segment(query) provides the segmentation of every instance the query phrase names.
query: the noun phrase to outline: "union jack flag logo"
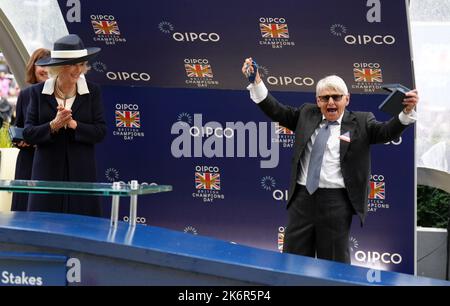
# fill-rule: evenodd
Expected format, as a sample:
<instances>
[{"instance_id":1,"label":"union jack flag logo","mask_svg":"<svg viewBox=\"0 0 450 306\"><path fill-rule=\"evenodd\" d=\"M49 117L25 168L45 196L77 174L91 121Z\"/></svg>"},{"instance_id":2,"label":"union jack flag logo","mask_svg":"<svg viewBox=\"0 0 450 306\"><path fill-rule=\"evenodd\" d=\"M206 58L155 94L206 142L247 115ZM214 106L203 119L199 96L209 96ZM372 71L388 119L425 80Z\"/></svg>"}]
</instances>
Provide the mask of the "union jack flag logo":
<instances>
[{"instance_id":1,"label":"union jack flag logo","mask_svg":"<svg viewBox=\"0 0 450 306\"><path fill-rule=\"evenodd\" d=\"M260 23L260 28L261 34L263 38L289 38L289 34L287 24L270 24Z\"/></svg>"},{"instance_id":2,"label":"union jack flag logo","mask_svg":"<svg viewBox=\"0 0 450 306\"><path fill-rule=\"evenodd\" d=\"M196 189L216 190L220 190L220 174L218 173L210 173L206 172L206 173L199 172L195 172L195 183Z\"/></svg>"},{"instance_id":3,"label":"union jack flag logo","mask_svg":"<svg viewBox=\"0 0 450 306\"><path fill-rule=\"evenodd\" d=\"M377 69L365 68L362 69L354 68L354 77L356 82L382 82L382 74L381 69Z\"/></svg>"},{"instance_id":4,"label":"union jack flag logo","mask_svg":"<svg viewBox=\"0 0 450 306\"><path fill-rule=\"evenodd\" d=\"M91 21L95 34L115 35L120 35L119 27L118 26L116 21L99 21L91 20Z\"/></svg>"},{"instance_id":5,"label":"union jack flag logo","mask_svg":"<svg viewBox=\"0 0 450 306\"><path fill-rule=\"evenodd\" d=\"M213 78L213 74L212 72L211 65L206 65L196 64L192 65L188 64L185 64L185 69L188 77L197 77L204 78L206 77Z\"/></svg>"},{"instance_id":6,"label":"union jack flag logo","mask_svg":"<svg viewBox=\"0 0 450 306\"><path fill-rule=\"evenodd\" d=\"M116 127L123 127L140 128L140 116L139 111L120 111L116 110L115 112L116 118Z\"/></svg>"},{"instance_id":7,"label":"union jack flag logo","mask_svg":"<svg viewBox=\"0 0 450 306\"><path fill-rule=\"evenodd\" d=\"M275 122L275 128L276 134L287 135L293 135L294 133L294 132L287 128L283 126L282 126L277 122Z\"/></svg>"},{"instance_id":8,"label":"union jack flag logo","mask_svg":"<svg viewBox=\"0 0 450 306\"><path fill-rule=\"evenodd\" d=\"M285 236L284 232L278 232L278 249L281 253L283 250L284 240L284 236Z\"/></svg>"},{"instance_id":9,"label":"union jack flag logo","mask_svg":"<svg viewBox=\"0 0 450 306\"><path fill-rule=\"evenodd\" d=\"M370 192L369 199L385 199L385 182L375 182L371 181L370 184Z\"/></svg>"}]
</instances>

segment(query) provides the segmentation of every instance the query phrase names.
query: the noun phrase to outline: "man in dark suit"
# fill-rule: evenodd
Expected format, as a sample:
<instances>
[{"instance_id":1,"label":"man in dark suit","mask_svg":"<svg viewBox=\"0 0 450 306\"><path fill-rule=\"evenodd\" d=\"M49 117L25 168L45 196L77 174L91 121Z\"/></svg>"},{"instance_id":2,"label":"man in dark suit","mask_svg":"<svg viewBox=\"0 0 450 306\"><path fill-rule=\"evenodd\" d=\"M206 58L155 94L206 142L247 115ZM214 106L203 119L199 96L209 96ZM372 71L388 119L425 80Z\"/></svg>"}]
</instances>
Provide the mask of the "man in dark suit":
<instances>
[{"instance_id":1,"label":"man in dark suit","mask_svg":"<svg viewBox=\"0 0 450 306\"><path fill-rule=\"evenodd\" d=\"M407 127L416 120L414 108L418 102L417 90L408 92L404 101L405 108L399 115L386 122L378 122L371 112L353 112L346 110L350 96L346 84L340 77L333 75L318 81L316 91L316 104L304 104L297 108L281 104L270 94L257 72L254 83L248 86L252 100L258 105L265 114L275 121L295 132L296 137L293 156L287 207L288 211L288 223L285 235L284 252L342 262L350 264L349 245L349 234L353 214L357 214L363 224L367 211L370 169L370 144L385 143L398 138ZM252 59L247 58L241 70L247 77L249 72L253 72Z\"/></svg>"}]
</instances>

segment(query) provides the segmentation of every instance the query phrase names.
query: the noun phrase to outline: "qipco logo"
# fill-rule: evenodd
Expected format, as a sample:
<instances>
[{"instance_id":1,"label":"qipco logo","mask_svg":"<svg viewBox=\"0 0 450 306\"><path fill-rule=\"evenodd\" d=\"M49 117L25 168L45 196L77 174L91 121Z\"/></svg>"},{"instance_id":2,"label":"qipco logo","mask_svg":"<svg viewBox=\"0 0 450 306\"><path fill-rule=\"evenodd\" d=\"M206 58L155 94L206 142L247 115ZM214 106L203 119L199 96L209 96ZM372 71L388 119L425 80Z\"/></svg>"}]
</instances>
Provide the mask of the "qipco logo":
<instances>
[{"instance_id":1,"label":"qipco logo","mask_svg":"<svg viewBox=\"0 0 450 306\"><path fill-rule=\"evenodd\" d=\"M346 35L344 39L347 44L352 45L366 45L370 44L381 45L391 45L395 44L396 40L394 36L390 35Z\"/></svg>"},{"instance_id":2,"label":"qipco logo","mask_svg":"<svg viewBox=\"0 0 450 306\"><path fill-rule=\"evenodd\" d=\"M384 176L382 175L378 175L374 174L376 175L371 175L370 177L370 181L379 182L384 182L385 180Z\"/></svg>"},{"instance_id":3,"label":"qipco logo","mask_svg":"<svg viewBox=\"0 0 450 306\"><path fill-rule=\"evenodd\" d=\"M122 110L137 111L139 110L139 108L138 104L119 104L119 103L115 105L117 111L118 110Z\"/></svg>"},{"instance_id":4,"label":"qipco logo","mask_svg":"<svg viewBox=\"0 0 450 306\"><path fill-rule=\"evenodd\" d=\"M188 58L184 59L184 63L187 64L195 65L196 64L206 65L210 63L209 62L208 59L194 58L196 59L186 59Z\"/></svg>"},{"instance_id":5,"label":"qipco logo","mask_svg":"<svg viewBox=\"0 0 450 306\"><path fill-rule=\"evenodd\" d=\"M298 86L313 86L315 83L312 77L291 76L269 76L267 77L267 81L270 85L281 86L289 86L293 85Z\"/></svg>"},{"instance_id":6,"label":"qipco logo","mask_svg":"<svg viewBox=\"0 0 450 306\"><path fill-rule=\"evenodd\" d=\"M354 63L353 66L355 68L362 69L366 68L375 69L380 69L381 67L382 66L378 63Z\"/></svg>"},{"instance_id":7,"label":"qipco logo","mask_svg":"<svg viewBox=\"0 0 450 306\"><path fill-rule=\"evenodd\" d=\"M272 195L275 200L280 201L287 201L288 199L288 190L281 190L277 189L273 191Z\"/></svg>"},{"instance_id":8,"label":"qipco logo","mask_svg":"<svg viewBox=\"0 0 450 306\"><path fill-rule=\"evenodd\" d=\"M233 138L234 134L234 130L230 128L224 128L226 129L221 128L203 127L192 126L189 130L191 136L194 137L209 137L213 135L218 138L224 138L222 137L229 138Z\"/></svg>"},{"instance_id":9,"label":"qipco logo","mask_svg":"<svg viewBox=\"0 0 450 306\"><path fill-rule=\"evenodd\" d=\"M265 17L261 17L259 20L260 23L269 23L269 24L273 23L278 24L282 24L286 23L286 22L285 18L280 17L282 18Z\"/></svg>"},{"instance_id":10,"label":"qipco logo","mask_svg":"<svg viewBox=\"0 0 450 306\"><path fill-rule=\"evenodd\" d=\"M217 42L221 39L220 38L219 34L215 33L204 33L184 32L186 33L174 32L172 36L175 41L182 42L194 42L198 41L207 42Z\"/></svg>"},{"instance_id":11,"label":"qipco logo","mask_svg":"<svg viewBox=\"0 0 450 306\"><path fill-rule=\"evenodd\" d=\"M137 217L136 219L136 223L142 224L146 224L146 218L144 217ZM124 216L123 219L124 222L129 222L130 220L128 216Z\"/></svg>"},{"instance_id":12,"label":"qipco logo","mask_svg":"<svg viewBox=\"0 0 450 306\"><path fill-rule=\"evenodd\" d=\"M385 143L385 145L395 145L397 146L402 144L402 137L400 137L396 139L389 142Z\"/></svg>"},{"instance_id":13,"label":"qipco logo","mask_svg":"<svg viewBox=\"0 0 450 306\"><path fill-rule=\"evenodd\" d=\"M213 166L196 166L195 169L196 172L211 173L219 173L219 167Z\"/></svg>"},{"instance_id":14,"label":"qipco logo","mask_svg":"<svg viewBox=\"0 0 450 306\"><path fill-rule=\"evenodd\" d=\"M106 75L109 80L116 81L125 81L129 80L136 81L142 81L149 82L151 78L149 74L144 72L114 72L110 71L106 73Z\"/></svg>"},{"instance_id":15,"label":"qipco logo","mask_svg":"<svg viewBox=\"0 0 450 306\"><path fill-rule=\"evenodd\" d=\"M382 253L376 252L371 252L357 251L354 256L357 261L360 262L368 264L375 264L379 263L388 264L393 264L397 265L401 263L402 261L402 257L400 254L396 253L392 253L386 252Z\"/></svg>"},{"instance_id":16,"label":"qipco logo","mask_svg":"<svg viewBox=\"0 0 450 306\"><path fill-rule=\"evenodd\" d=\"M114 21L115 19L115 17L111 15L90 15L91 20L106 21Z\"/></svg>"}]
</instances>

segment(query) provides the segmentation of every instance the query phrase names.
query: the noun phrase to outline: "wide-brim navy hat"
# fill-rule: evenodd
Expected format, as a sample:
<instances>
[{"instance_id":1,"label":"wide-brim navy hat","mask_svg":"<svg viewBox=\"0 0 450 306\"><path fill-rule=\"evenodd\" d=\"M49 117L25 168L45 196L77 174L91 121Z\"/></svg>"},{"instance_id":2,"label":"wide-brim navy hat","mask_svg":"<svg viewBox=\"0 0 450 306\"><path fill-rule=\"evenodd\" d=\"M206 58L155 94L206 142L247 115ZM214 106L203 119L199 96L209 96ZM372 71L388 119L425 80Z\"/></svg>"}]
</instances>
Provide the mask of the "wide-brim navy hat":
<instances>
[{"instance_id":1,"label":"wide-brim navy hat","mask_svg":"<svg viewBox=\"0 0 450 306\"><path fill-rule=\"evenodd\" d=\"M98 52L102 49L98 47L93 47L85 48L83 43L81 39L78 35L74 34L69 34L57 40L54 44L54 46L50 57L42 58L35 62L35 65L40 66L49 66L70 65L89 60L96 56Z\"/></svg>"}]
</instances>

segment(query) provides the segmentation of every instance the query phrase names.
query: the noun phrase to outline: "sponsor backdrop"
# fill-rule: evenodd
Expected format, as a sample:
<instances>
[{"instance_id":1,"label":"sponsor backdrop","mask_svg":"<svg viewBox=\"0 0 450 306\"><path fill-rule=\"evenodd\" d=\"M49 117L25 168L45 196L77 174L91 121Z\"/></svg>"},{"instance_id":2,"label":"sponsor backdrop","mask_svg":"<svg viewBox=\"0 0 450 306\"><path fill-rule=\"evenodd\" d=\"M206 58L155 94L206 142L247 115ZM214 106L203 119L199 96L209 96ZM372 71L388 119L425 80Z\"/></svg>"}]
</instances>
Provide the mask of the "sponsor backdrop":
<instances>
[{"instance_id":1,"label":"sponsor backdrop","mask_svg":"<svg viewBox=\"0 0 450 306\"><path fill-rule=\"evenodd\" d=\"M344 78L352 94L349 110L373 111L379 120L388 120L388 116L378 111L377 107L387 94L379 87L383 83L400 83L413 88L410 45L405 0L351 0L342 5L330 0L299 1L283 0L275 5L272 1L206 1L168 0L156 3L132 0L125 3L119 2L59 0L69 32L80 34L86 45L102 47L102 52L92 63L92 68L87 78L102 85L108 132L106 140L98 146L99 180L108 182L137 180L146 184L168 184L173 186L173 192L139 197L138 223L169 228L189 234L210 236L236 243L278 251L282 249L286 220L286 203L290 162L295 135L291 131L268 120L250 99L240 68L245 58L252 55L261 66L261 73L267 86L281 102L298 106L306 102L314 102L315 83L325 75L337 74ZM370 180L369 215L363 229L355 216L352 230L351 245L352 264L414 274L414 129L408 129L402 137L391 143L373 146L372 176ZM121 219L127 222L128 202L121 200ZM109 214L110 199L105 199L105 216Z\"/></svg>"}]
</instances>

